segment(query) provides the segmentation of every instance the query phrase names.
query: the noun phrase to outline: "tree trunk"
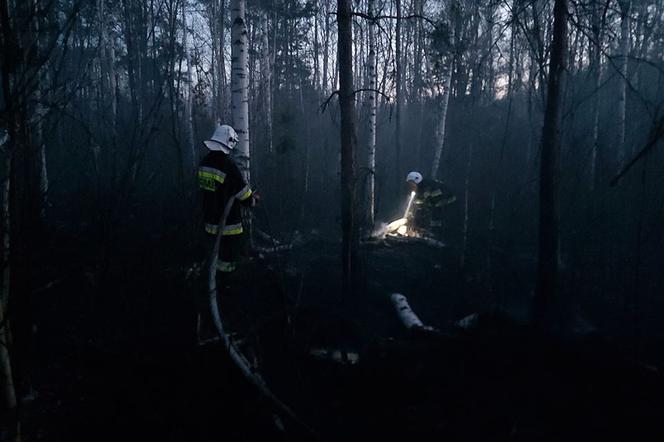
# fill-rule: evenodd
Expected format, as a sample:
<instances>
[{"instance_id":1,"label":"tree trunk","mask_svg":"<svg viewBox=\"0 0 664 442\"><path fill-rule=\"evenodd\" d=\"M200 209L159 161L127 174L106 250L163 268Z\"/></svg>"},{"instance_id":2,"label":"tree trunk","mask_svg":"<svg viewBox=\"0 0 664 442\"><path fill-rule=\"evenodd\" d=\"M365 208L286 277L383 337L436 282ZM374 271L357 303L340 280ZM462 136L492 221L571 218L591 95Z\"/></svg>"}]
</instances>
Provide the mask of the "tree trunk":
<instances>
[{"instance_id":1,"label":"tree trunk","mask_svg":"<svg viewBox=\"0 0 664 442\"><path fill-rule=\"evenodd\" d=\"M231 14L232 66L232 115L233 127L237 133L239 139L235 151L235 158L245 180L250 182L250 160L248 98L248 37L245 16L246 0L232 0Z\"/></svg>"},{"instance_id":2,"label":"tree trunk","mask_svg":"<svg viewBox=\"0 0 664 442\"><path fill-rule=\"evenodd\" d=\"M268 36L269 31L268 26L268 15L265 11L262 16L262 50L261 59L262 81L263 113L265 121L267 151L271 153L273 149L272 120L272 67L269 41Z\"/></svg>"},{"instance_id":3,"label":"tree trunk","mask_svg":"<svg viewBox=\"0 0 664 442\"><path fill-rule=\"evenodd\" d=\"M218 39L217 44L219 48L218 56L217 60L218 82L219 93L217 107L217 119L220 121L225 121L228 117L226 89L227 85L225 57L224 51L225 43L225 32L226 2L225 0L219 0L218 7L219 15L218 22L219 30L217 38Z\"/></svg>"},{"instance_id":4,"label":"tree trunk","mask_svg":"<svg viewBox=\"0 0 664 442\"><path fill-rule=\"evenodd\" d=\"M0 296L0 385L2 397L0 408L3 412L16 416L16 393L9 350L9 323L6 317L6 308L8 304L10 292L10 239L11 216L10 207L10 194L12 171L12 149L10 145L15 131L15 124L14 111L10 110L7 117L8 121L7 133L0 132L0 145L5 156L4 167L5 176L2 187L2 282ZM0 0L0 42L3 55L16 51L14 34L10 24L10 13L8 0ZM2 96L6 103L13 99L12 94L11 68L7 62L1 62L0 67L2 71L0 78L2 85ZM12 419L8 419L7 424L13 424ZM4 418L0 424L5 425ZM1 426L0 431L5 430Z\"/></svg>"},{"instance_id":5,"label":"tree trunk","mask_svg":"<svg viewBox=\"0 0 664 442\"><path fill-rule=\"evenodd\" d=\"M6 175L2 185L2 283L0 295L0 377L3 401L0 405L0 408L9 414L15 413L17 404L12 367L9 351L10 344L9 321L6 314L10 290L10 248L11 244L10 227L10 200L11 166L11 156L9 152L5 152L5 171Z\"/></svg>"},{"instance_id":6,"label":"tree trunk","mask_svg":"<svg viewBox=\"0 0 664 442\"><path fill-rule=\"evenodd\" d=\"M314 0L314 11L313 16L314 26L313 33L314 31L313 52L314 63L313 70L313 85L315 90L318 90L320 88L319 77L320 73L319 60L320 45L319 40L319 24L320 4L319 0Z\"/></svg>"},{"instance_id":7,"label":"tree trunk","mask_svg":"<svg viewBox=\"0 0 664 442\"><path fill-rule=\"evenodd\" d=\"M460 260L460 267L464 269L466 260L469 220L469 197L470 175L472 166L473 150L473 144L470 142L468 150L468 156L466 170L464 196L464 210L463 233L462 248Z\"/></svg>"},{"instance_id":8,"label":"tree trunk","mask_svg":"<svg viewBox=\"0 0 664 442\"><path fill-rule=\"evenodd\" d=\"M141 59L142 55L141 50L143 46L141 42L145 36L141 34L141 27L135 23L141 20L141 17L137 17L137 9L133 0L122 0L124 12L124 31L127 48L128 74L131 99L134 108L136 121L143 123L143 93L142 64Z\"/></svg>"},{"instance_id":9,"label":"tree trunk","mask_svg":"<svg viewBox=\"0 0 664 442\"><path fill-rule=\"evenodd\" d=\"M355 124L355 114L352 59L352 11L351 0L338 0L337 7L338 37L339 94L341 121L340 129L341 151L341 205L342 227L342 265L344 294L352 291L356 275L357 252L359 240L355 216L355 147L356 143Z\"/></svg>"},{"instance_id":10,"label":"tree trunk","mask_svg":"<svg viewBox=\"0 0 664 442\"><path fill-rule=\"evenodd\" d=\"M330 0L323 0L325 5L324 11L325 21L324 38L323 61L322 86L322 90L325 95L328 90L329 64L329 50L330 28L330 21L329 17L330 15L329 4Z\"/></svg>"},{"instance_id":11,"label":"tree trunk","mask_svg":"<svg viewBox=\"0 0 664 442\"><path fill-rule=\"evenodd\" d=\"M189 50L188 39L187 16L185 8L187 2L182 2L182 14L183 30L182 41L184 54L187 67L187 88L184 106L185 114L185 120L184 124L185 130L186 156L189 156L188 161L190 169L187 174L188 178L196 169L198 164L194 139L195 139L193 107L194 101L194 92L192 72L193 69Z\"/></svg>"},{"instance_id":12,"label":"tree trunk","mask_svg":"<svg viewBox=\"0 0 664 442\"><path fill-rule=\"evenodd\" d=\"M402 91L402 63L401 20L401 0L396 0L396 6L395 57L395 88L396 98L395 121L395 176L394 178L398 183L403 171L401 165L401 125Z\"/></svg>"},{"instance_id":13,"label":"tree trunk","mask_svg":"<svg viewBox=\"0 0 664 442\"><path fill-rule=\"evenodd\" d=\"M446 128L446 123L449 100L451 88L452 67L451 65L446 73L445 72L443 91L442 95L439 100L439 117L437 122L435 134L436 144L436 148L431 173L431 178L436 179L438 175L441 160L444 149L444 145Z\"/></svg>"},{"instance_id":14,"label":"tree trunk","mask_svg":"<svg viewBox=\"0 0 664 442\"><path fill-rule=\"evenodd\" d=\"M375 20L369 22L368 36L369 42L369 52L367 65L367 70L369 79L368 94L368 110L369 114L368 123L368 146L367 144L368 158L367 187L367 224L372 227L375 222L375 205L376 201L375 190L376 149L377 97L377 74L376 59L375 36ZM368 15L373 18L374 10L374 0L368 0Z\"/></svg>"},{"instance_id":15,"label":"tree trunk","mask_svg":"<svg viewBox=\"0 0 664 442\"><path fill-rule=\"evenodd\" d=\"M594 42L590 41L591 68L593 79L594 96L593 97L593 119L591 147L590 182L590 190L594 191L597 181L598 151L599 127L600 101L600 87L602 71L601 61L602 39L602 23L600 15L601 7L598 5L594 5L591 26Z\"/></svg>"},{"instance_id":16,"label":"tree trunk","mask_svg":"<svg viewBox=\"0 0 664 442\"><path fill-rule=\"evenodd\" d=\"M566 59L568 7L567 0L556 0L554 6L554 25L548 82L547 99L542 132L540 170L539 203L539 240L537 282L533 308L535 324L544 330L550 330L553 325L561 326L562 314L561 304L559 298L559 174L562 108L561 103Z\"/></svg>"},{"instance_id":17,"label":"tree trunk","mask_svg":"<svg viewBox=\"0 0 664 442\"><path fill-rule=\"evenodd\" d=\"M46 149L43 131L44 120L46 112L42 103L42 96L44 73L44 66L38 68L35 74L35 81L30 100L29 112L31 123L31 131L30 135L33 146L37 154L37 160L39 187L39 212L40 218L44 219L46 215L46 209L48 202L47 197L49 184L46 159ZM43 55L43 32L44 24L42 11L39 11L37 0L32 0L29 5L32 16L30 23L30 28L34 35L37 36L33 44L37 60L40 60Z\"/></svg>"},{"instance_id":18,"label":"tree trunk","mask_svg":"<svg viewBox=\"0 0 664 442\"><path fill-rule=\"evenodd\" d=\"M619 87L618 124L618 135L617 139L618 147L618 155L619 163L623 163L626 159L628 154L626 146L626 104L628 81L628 60L630 45L630 24L631 0L620 0L619 2L621 17L620 50L620 83Z\"/></svg>"}]
</instances>

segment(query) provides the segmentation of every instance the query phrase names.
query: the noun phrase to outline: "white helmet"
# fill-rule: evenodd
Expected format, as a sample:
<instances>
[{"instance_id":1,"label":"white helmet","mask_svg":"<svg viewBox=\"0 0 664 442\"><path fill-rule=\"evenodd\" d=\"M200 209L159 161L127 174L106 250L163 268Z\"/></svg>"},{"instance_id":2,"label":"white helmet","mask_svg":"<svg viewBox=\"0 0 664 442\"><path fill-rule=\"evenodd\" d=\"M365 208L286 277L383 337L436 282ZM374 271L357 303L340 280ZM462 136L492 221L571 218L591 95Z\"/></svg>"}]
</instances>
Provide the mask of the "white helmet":
<instances>
[{"instance_id":1,"label":"white helmet","mask_svg":"<svg viewBox=\"0 0 664 442\"><path fill-rule=\"evenodd\" d=\"M210 139L203 142L208 149L212 151L221 151L227 154L234 149L238 141L238 137L236 132L230 125L219 125L219 123Z\"/></svg>"},{"instance_id":2,"label":"white helmet","mask_svg":"<svg viewBox=\"0 0 664 442\"><path fill-rule=\"evenodd\" d=\"M418 172L414 171L411 171L407 176L406 180L407 182L411 181L415 183L415 184L419 184L422 182L423 178L422 174Z\"/></svg>"}]
</instances>

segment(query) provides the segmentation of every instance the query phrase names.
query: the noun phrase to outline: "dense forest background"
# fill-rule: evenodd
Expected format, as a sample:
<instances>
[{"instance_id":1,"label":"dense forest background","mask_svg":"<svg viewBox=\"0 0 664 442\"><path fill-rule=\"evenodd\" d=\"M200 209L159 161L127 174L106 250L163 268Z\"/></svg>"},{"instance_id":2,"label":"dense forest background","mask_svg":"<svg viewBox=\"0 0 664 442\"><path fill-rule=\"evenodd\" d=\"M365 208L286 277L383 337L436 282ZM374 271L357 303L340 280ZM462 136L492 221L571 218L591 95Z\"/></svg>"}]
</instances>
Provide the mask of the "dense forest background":
<instances>
[{"instance_id":1,"label":"dense forest background","mask_svg":"<svg viewBox=\"0 0 664 442\"><path fill-rule=\"evenodd\" d=\"M337 3L331 0L121 0L0 0L1 73L0 136L2 143L3 263L0 341L9 342L5 316L16 322L16 353L31 333L31 297L63 272L42 270L54 249L75 243L82 251L85 274L102 282L112 272L117 260L139 244L162 243L161 254L181 266L200 258L196 167L216 121L233 124L234 94L244 88L248 107L247 156L252 182L264 198L255 212L255 227L285 241L312 234L337 239L341 232L340 131ZM352 55L356 136L352 199L363 233L371 232L374 222L396 219L404 202L406 173L412 169L444 182L459 198L446 214L445 241L458 258L463 276L484 286L486 305L525 319L529 306L511 299L516 281L520 300L534 292L537 250L539 161L554 27L552 0L360 0L352 2ZM560 132L560 296L568 299L576 327L594 327L637 344L644 337L663 336L664 188L664 0L571 0L569 4ZM232 56L233 45L246 45L245 66Z\"/></svg>"}]
</instances>

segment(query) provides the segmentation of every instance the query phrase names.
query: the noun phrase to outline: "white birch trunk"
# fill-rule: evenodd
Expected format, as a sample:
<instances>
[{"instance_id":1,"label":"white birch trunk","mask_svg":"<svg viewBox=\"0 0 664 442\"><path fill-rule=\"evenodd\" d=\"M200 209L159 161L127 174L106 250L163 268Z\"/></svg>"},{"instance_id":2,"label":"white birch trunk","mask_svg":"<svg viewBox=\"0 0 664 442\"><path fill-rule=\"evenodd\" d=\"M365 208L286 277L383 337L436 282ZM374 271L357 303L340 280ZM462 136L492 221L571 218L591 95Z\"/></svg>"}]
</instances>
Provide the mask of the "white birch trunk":
<instances>
[{"instance_id":1,"label":"white birch trunk","mask_svg":"<svg viewBox=\"0 0 664 442\"><path fill-rule=\"evenodd\" d=\"M233 127L237 133L239 140L235 149L235 157L238 166L246 181L250 182L250 159L248 99L248 37L245 16L246 0L231 0L231 30L232 52L231 56L232 78L232 115Z\"/></svg>"},{"instance_id":2,"label":"white birch trunk","mask_svg":"<svg viewBox=\"0 0 664 442\"><path fill-rule=\"evenodd\" d=\"M216 122L220 122L219 111L219 105L220 101L219 96L219 89L222 82L217 79L219 78L218 69L218 34L217 27L219 26L220 20L218 19L216 6L217 2L215 0L210 7L209 13L208 24L211 41L210 55L211 59L211 70L210 68L211 83L210 87L212 96L209 108L209 118Z\"/></svg>"},{"instance_id":3,"label":"white birch trunk","mask_svg":"<svg viewBox=\"0 0 664 442\"><path fill-rule=\"evenodd\" d=\"M401 114L403 99L403 73L402 64L403 60L402 51L402 24L401 15L402 7L401 0L395 0L396 5L395 42L395 95L395 149L395 176L400 177L403 170L401 155Z\"/></svg>"},{"instance_id":4,"label":"white birch trunk","mask_svg":"<svg viewBox=\"0 0 664 442\"><path fill-rule=\"evenodd\" d=\"M373 226L375 221L375 181L376 159L376 133L377 111L377 85L375 35L375 21L370 21L368 33L369 43L368 68L369 85L368 100L369 115L368 124L368 183L367 187L368 205L368 224ZM368 0L368 14L371 18L374 13L374 0Z\"/></svg>"},{"instance_id":5,"label":"white birch trunk","mask_svg":"<svg viewBox=\"0 0 664 442\"><path fill-rule=\"evenodd\" d=\"M449 100L451 88L452 66L450 66L444 77L443 93L439 103L440 109L440 113L436 129L436 148L431 173L431 178L436 179L439 171L440 163L444 149L444 145L446 128L446 123Z\"/></svg>"},{"instance_id":6,"label":"white birch trunk","mask_svg":"<svg viewBox=\"0 0 664 442\"><path fill-rule=\"evenodd\" d=\"M406 297L399 293L393 293L390 297L392 303L400 320L406 329L425 328L424 324L411 308Z\"/></svg>"},{"instance_id":7,"label":"white birch trunk","mask_svg":"<svg viewBox=\"0 0 664 442\"><path fill-rule=\"evenodd\" d=\"M440 331L433 327L424 324L412 309L409 304L407 298L403 295L399 293L394 293L390 295L390 299L400 320L404 326L409 331L436 337L442 337L443 335Z\"/></svg>"}]
</instances>

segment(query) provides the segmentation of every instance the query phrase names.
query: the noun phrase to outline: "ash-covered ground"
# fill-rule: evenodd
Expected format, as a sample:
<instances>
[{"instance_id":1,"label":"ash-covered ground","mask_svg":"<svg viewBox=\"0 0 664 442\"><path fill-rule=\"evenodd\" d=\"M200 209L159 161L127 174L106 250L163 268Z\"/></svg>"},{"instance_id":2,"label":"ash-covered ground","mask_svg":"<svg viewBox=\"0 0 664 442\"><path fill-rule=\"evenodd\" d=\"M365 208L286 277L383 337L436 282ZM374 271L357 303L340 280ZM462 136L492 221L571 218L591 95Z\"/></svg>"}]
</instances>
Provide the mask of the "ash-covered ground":
<instances>
[{"instance_id":1,"label":"ash-covered ground","mask_svg":"<svg viewBox=\"0 0 664 442\"><path fill-rule=\"evenodd\" d=\"M24 405L26 440L309 440L340 440L361 437L394 439L437 438L448 440L634 440L659 433L664 412L664 388L657 340L644 340L637 354L621 340L608 338L591 325L594 318L583 318L577 333L563 340L538 337L523 321L530 292L520 277L530 271L527 265L506 273L499 285L486 283L487 277L460 267L457 247L434 248L416 241L387 240L362 245L363 282L355 294L341 293L337 244L311 234L286 253L256 255L244 265L232 301L222 300L222 316L242 339L241 349L249 354L272 390L313 430L313 434L285 416L276 419L273 404L258 394L226 356L220 344L196 347L194 293L204 289L204 272L197 274L160 240L138 237L102 275L96 262L81 253L87 246L70 237L59 237L50 250L53 264L39 279L54 283L35 294L37 332L33 350L32 382L38 399ZM388 296L395 292L404 293L423 322L439 330L436 334L409 333L399 321ZM454 324L472 313L480 314L473 327L465 331Z\"/></svg>"}]
</instances>

